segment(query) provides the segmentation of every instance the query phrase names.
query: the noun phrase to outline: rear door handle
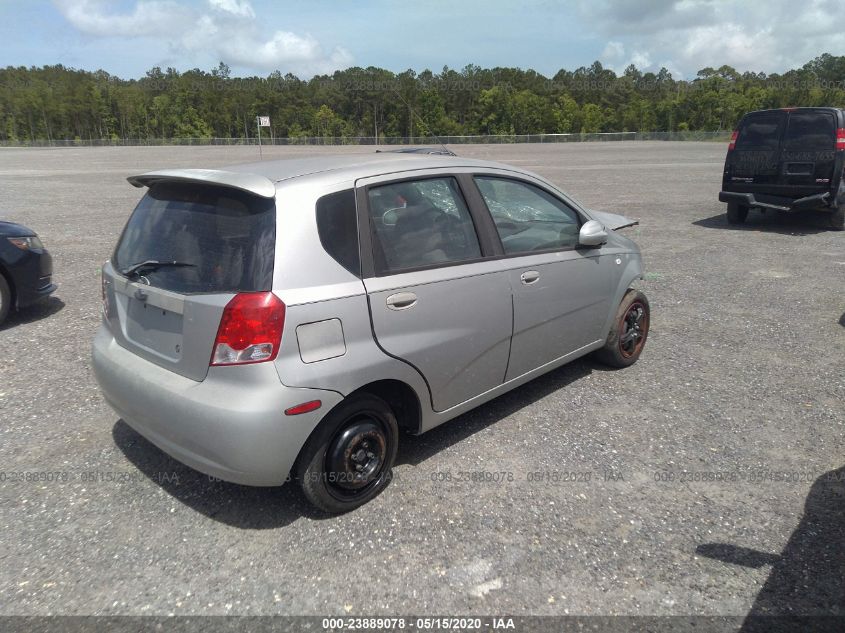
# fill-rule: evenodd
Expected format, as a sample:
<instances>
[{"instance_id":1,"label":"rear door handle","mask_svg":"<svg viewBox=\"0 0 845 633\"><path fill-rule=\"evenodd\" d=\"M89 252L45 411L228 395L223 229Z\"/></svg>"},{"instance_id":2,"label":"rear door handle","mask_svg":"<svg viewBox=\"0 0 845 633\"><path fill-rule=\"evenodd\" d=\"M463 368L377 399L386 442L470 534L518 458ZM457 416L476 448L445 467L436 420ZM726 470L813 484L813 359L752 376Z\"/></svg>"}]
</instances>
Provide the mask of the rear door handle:
<instances>
[{"instance_id":1,"label":"rear door handle","mask_svg":"<svg viewBox=\"0 0 845 633\"><path fill-rule=\"evenodd\" d=\"M404 310L413 307L417 301L417 295L411 292L401 292L389 296L386 300L387 308L394 310Z\"/></svg>"},{"instance_id":2,"label":"rear door handle","mask_svg":"<svg viewBox=\"0 0 845 633\"><path fill-rule=\"evenodd\" d=\"M530 270L522 273L520 277L521 282L526 285L532 284L538 281L540 277L539 271Z\"/></svg>"}]
</instances>

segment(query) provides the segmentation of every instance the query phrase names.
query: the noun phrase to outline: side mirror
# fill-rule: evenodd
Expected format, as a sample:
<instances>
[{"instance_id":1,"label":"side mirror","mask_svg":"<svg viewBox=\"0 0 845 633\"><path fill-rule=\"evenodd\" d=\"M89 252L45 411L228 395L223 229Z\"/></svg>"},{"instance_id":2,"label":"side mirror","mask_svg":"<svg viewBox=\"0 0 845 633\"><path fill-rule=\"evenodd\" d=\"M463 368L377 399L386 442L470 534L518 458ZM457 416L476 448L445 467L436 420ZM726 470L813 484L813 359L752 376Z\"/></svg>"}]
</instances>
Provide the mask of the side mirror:
<instances>
[{"instance_id":1,"label":"side mirror","mask_svg":"<svg viewBox=\"0 0 845 633\"><path fill-rule=\"evenodd\" d=\"M589 220L582 225L579 234L579 246L590 247L595 247L606 243L608 236L607 232L602 224L595 220Z\"/></svg>"}]
</instances>

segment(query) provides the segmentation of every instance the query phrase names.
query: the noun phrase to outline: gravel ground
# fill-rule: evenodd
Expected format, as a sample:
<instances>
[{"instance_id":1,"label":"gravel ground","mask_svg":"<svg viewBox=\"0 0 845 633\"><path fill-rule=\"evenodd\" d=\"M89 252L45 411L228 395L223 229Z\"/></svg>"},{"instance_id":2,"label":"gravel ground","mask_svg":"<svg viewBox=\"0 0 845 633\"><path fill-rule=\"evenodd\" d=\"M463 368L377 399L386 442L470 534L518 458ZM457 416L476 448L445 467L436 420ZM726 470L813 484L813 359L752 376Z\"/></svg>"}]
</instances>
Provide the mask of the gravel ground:
<instances>
[{"instance_id":1,"label":"gravel ground","mask_svg":"<svg viewBox=\"0 0 845 633\"><path fill-rule=\"evenodd\" d=\"M753 214L743 228L728 227L717 197L725 146L711 143L626 142L459 147L462 155L500 160L539 172L591 207L639 218L642 224L626 231L641 244L648 274L640 285L652 301L652 331L639 364L611 372L589 360L576 361L423 436L402 438L395 482L377 500L343 517L326 518L311 511L294 488L256 489L214 482L167 457L119 421L100 396L89 364L89 345L99 321L99 270L141 192L126 183L125 176L160 167L213 167L256 159L254 148L0 149L0 216L35 228L54 255L59 289L51 303L14 315L0 330L0 614L653 614L731 614L796 611L844 613L845 525L845 371L845 234L826 231L813 219ZM499 483L441 482L446 473L477 470L511 473L513 480ZM325 153L330 148L271 148L264 158ZM60 481L26 481L26 473L60 473ZM559 472L558 481L531 481L536 471ZM369 153L369 148L334 148L338 151Z\"/></svg>"}]
</instances>

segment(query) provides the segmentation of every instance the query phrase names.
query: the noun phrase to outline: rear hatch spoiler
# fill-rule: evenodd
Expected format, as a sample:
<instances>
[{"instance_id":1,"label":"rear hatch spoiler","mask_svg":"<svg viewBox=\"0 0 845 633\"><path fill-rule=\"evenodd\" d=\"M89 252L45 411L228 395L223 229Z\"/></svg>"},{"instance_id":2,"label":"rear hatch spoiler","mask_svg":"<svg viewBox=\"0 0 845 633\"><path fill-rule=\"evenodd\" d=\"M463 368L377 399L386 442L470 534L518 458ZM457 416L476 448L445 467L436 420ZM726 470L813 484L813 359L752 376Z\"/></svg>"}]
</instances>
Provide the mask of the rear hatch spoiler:
<instances>
[{"instance_id":1,"label":"rear hatch spoiler","mask_svg":"<svg viewBox=\"0 0 845 633\"><path fill-rule=\"evenodd\" d=\"M169 169L145 173L127 178L128 182L136 187L149 187L158 182L165 181L190 182L202 184L224 186L244 191L265 198L273 198L276 193L275 184L268 178L255 174L205 169Z\"/></svg>"}]
</instances>

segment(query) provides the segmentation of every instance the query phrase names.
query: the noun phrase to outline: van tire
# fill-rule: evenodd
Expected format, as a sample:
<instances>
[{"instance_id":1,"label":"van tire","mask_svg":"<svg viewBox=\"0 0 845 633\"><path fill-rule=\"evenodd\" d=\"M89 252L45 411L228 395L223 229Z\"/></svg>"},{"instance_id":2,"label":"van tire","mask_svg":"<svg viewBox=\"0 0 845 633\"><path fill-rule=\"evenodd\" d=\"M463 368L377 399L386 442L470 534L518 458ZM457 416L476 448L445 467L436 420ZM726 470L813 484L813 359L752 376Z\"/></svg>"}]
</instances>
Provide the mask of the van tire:
<instances>
[{"instance_id":1,"label":"van tire","mask_svg":"<svg viewBox=\"0 0 845 633\"><path fill-rule=\"evenodd\" d=\"M828 216L828 227L834 230L838 230L840 231L845 229L845 206L839 206Z\"/></svg>"},{"instance_id":2,"label":"van tire","mask_svg":"<svg viewBox=\"0 0 845 633\"><path fill-rule=\"evenodd\" d=\"M4 275L0 272L0 325L4 322L10 312L12 301L12 294L11 289Z\"/></svg>"},{"instance_id":3,"label":"van tire","mask_svg":"<svg viewBox=\"0 0 845 633\"><path fill-rule=\"evenodd\" d=\"M741 205L737 203L731 202L727 204L727 211L726 215L728 224L736 225L745 223L749 211L749 207L745 205Z\"/></svg>"},{"instance_id":4,"label":"van tire","mask_svg":"<svg viewBox=\"0 0 845 633\"><path fill-rule=\"evenodd\" d=\"M300 453L295 470L295 475L307 500L323 511L333 515L348 512L373 499L385 489L392 479L392 469L397 453L399 431L395 414L383 399L366 393L361 393L350 397L335 407L321 422L311 435Z\"/></svg>"},{"instance_id":5,"label":"van tire","mask_svg":"<svg viewBox=\"0 0 845 633\"><path fill-rule=\"evenodd\" d=\"M619 368L628 367L637 361L646 343L650 324L650 307L647 297L641 291L629 289L624 296L615 313L614 320L604 346L595 352L596 359L609 366ZM636 335L630 343L620 339L633 329L637 330Z\"/></svg>"}]
</instances>

